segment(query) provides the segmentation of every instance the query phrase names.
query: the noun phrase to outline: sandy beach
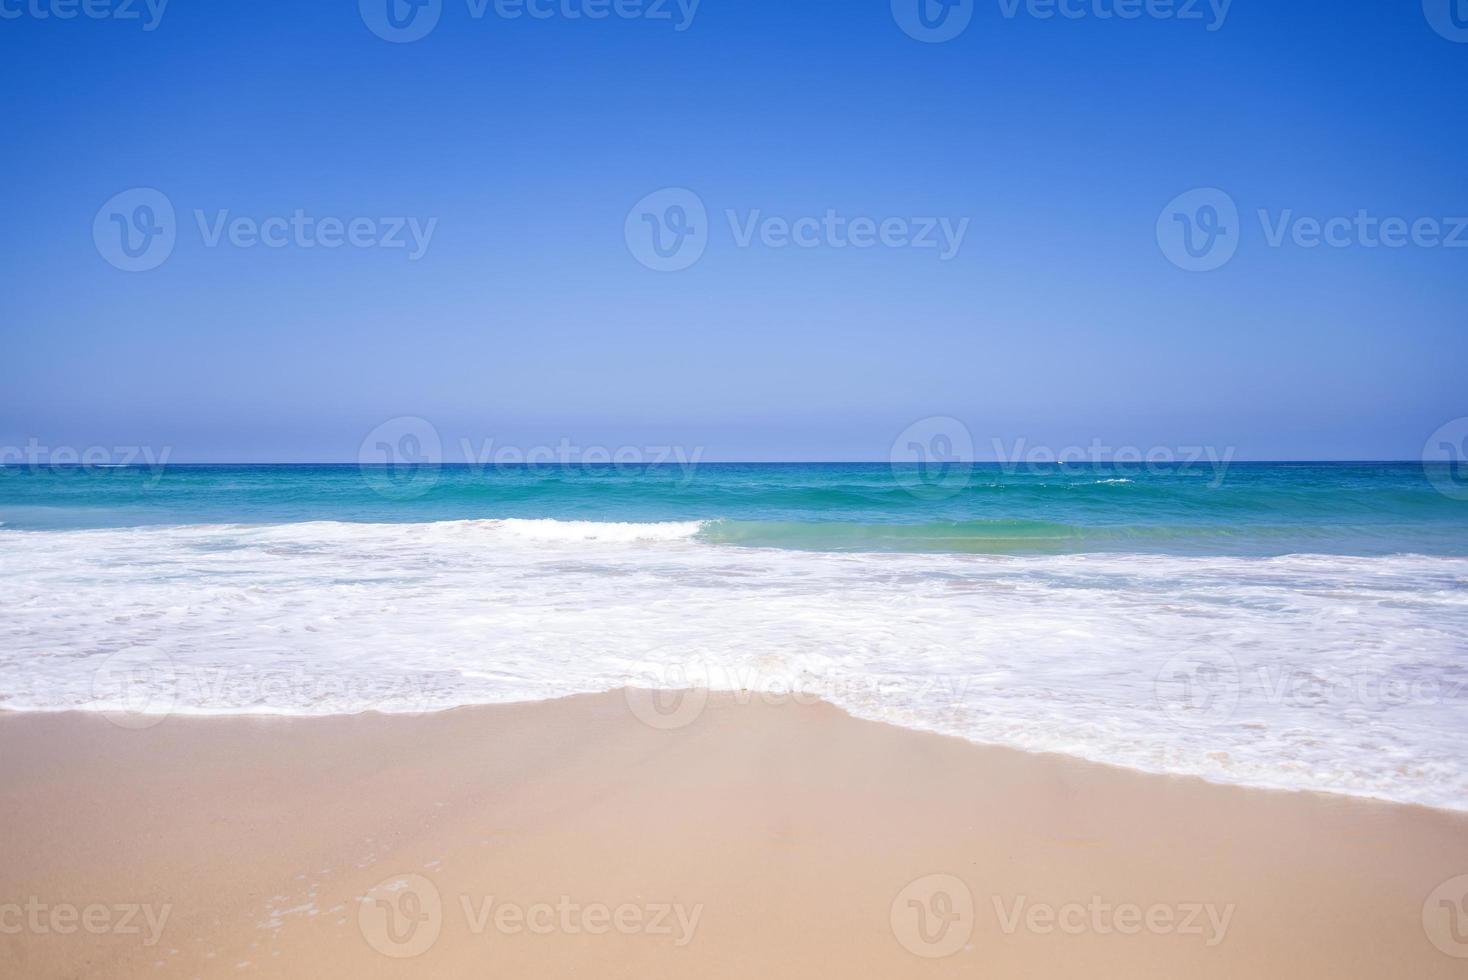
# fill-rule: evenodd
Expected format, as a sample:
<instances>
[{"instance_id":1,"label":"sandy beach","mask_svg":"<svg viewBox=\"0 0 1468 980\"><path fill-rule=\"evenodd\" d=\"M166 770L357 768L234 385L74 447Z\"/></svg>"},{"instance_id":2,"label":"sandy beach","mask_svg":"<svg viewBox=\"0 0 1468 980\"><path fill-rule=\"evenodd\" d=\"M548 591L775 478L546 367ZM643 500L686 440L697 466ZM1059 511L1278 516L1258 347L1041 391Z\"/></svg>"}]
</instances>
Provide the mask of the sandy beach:
<instances>
[{"instance_id":1,"label":"sandy beach","mask_svg":"<svg viewBox=\"0 0 1468 980\"><path fill-rule=\"evenodd\" d=\"M0 715L0 974L9 977L423 976L844 977L1462 977L1468 937L1449 914L1463 910L1457 876L1468 874L1468 815L1319 794L1247 790L987 747L853 719L832 707L715 695L649 714L649 694L618 692L542 703L463 709L418 717L167 718L153 725L99 714Z\"/></svg>"},{"instance_id":2,"label":"sandy beach","mask_svg":"<svg viewBox=\"0 0 1468 980\"><path fill-rule=\"evenodd\" d=\"M0 392L0 980L1468 980L1468 50L1468 0L1321 4L1219 0L875 0L866 3L669 0L351 0L329 3L0 0L0 77L9 78L0 345L12 367Z\"/></svg>"}]
</instances>

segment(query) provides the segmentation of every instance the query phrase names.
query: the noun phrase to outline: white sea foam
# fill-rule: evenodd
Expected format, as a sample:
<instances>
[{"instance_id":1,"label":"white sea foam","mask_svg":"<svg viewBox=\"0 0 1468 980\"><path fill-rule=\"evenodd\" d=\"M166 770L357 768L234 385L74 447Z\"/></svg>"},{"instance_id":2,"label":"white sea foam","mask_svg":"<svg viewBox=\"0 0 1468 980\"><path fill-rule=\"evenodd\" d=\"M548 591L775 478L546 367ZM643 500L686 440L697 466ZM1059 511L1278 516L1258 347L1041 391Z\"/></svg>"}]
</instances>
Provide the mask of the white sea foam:
<instances>
[{"instance_id":1,"label":"white sea foam","mask_svg":"<svg viewBox=\"0 0 1468 980\"><path fill-rule=\"evenodd\" d=\"M0 532L0 706L21 710L79 709L203 713L328 713L425 710L641 686L708 686L825 697L860 716L991 742L1251 785L1319 789L1468 809L1468 559L1414 556L1235 558L1106 555L1004 556L818 553L709 544L697 538L698 524L608 524L544 521L473 521L410 525L312 524Z\"/></svg>"},{"instance_id":2,"label":"white sea foam","mask_svg":"<svg viewBox=\"0 0 1468 980\"><path fill-rule=\"evenodd\" d=\"M701 529L703 523L695 521L652 523L561 521L550 519L507 519L482 523L504 534L528 540L555 542L603 542L670 541L691 538Z\"/></svg>"}]
</instances>

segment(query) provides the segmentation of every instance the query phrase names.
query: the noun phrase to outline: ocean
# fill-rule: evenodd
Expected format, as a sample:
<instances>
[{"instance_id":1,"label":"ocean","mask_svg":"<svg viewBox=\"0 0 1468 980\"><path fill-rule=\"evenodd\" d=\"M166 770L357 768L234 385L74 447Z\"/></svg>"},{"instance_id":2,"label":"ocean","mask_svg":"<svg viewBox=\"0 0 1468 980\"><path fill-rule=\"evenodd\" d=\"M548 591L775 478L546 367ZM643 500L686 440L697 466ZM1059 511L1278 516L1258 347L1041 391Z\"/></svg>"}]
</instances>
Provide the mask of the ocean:
<instances>
[{"instance_id":1,"label":"ocean","mask_svg":"<svg viewBox=\"0 0 1468 980\"><path fill-rule=\"evenodd\" d=\"M0 467L0 708L194 714L416 712L618 689L712 687L752 698L830 701L860 717L991 743L1251 786L1321 790L1468 810L1468 478L1416 464L1047 465L725 464L680 465Z\"/></svg>"}]
</instances>

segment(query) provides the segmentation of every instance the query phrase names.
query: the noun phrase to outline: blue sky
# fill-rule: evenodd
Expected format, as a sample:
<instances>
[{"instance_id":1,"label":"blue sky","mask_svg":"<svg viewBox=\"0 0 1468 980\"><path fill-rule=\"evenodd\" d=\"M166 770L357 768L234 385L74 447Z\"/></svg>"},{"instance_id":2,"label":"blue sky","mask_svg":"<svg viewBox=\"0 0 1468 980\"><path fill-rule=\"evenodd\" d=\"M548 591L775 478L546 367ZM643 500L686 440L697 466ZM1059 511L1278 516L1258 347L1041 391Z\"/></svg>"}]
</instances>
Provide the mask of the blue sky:
<instances>
[{"instance_id":1,"label":"blue sky","mask_svg":"<svg viewBox=\"0 0 1468 980\"><path fill-rule=\"evenodd\" d=\"M446 441L704 446L708 459L885 459L895 435L926 415L961 418L982 448L995 438L1047 445L1232 446L1244 458L1416 458L1429 432L1468 412L1468 231L1449 220L1468 212L1468 35L1439 1L1337 4L1234 0L1220 22L1217 4L1129 0L1084 0L1049 18L1043 0L964 0L968 26L946 42L913 38L907 0L702 0L692 13L669 0L662 20L634 0L594 21L581 0L536 0L550 16L511 18L471 0L442 0L436 24L419 40L394 44L369 29L378 2L168 3L158 18L136 0L137 19L54 16L68 0L0 0L0 63L7 89L0 177L11 232L1 237L0 343L8 369L0 398L0 443L170 446L175 460L353 460L367 431L395 415L430 418ZM706 211L698 260L674 272L646 267L635 204L664 188L685 188ZM1215 188L1237 207L1231 258L1206 272L1183 269L1164 229L1184 227L1168 204L1197 188ZM155 188L175 211L172 252L146 272L118 268L115 236L137 215L136 188ZM781 246L780 224L827 216L889 228L889 244L843 247L808 220L811 247ZM362 244L328 248L282 226L295 215L358 224ZM1417 225L1403 247L1370 246L1355 217ZM966 230L956 249L911 247L910 239L941 220ZM220 218L273 226L282 248L219 232ZM1338 218L1339 246L1308 247L1309 223ZM1201 216L1196 195L1180 206L1188 222ZM407 218L432 235L414 247ZM88 0L105 13L125 0Z\"/></svg>"}]
</instances>

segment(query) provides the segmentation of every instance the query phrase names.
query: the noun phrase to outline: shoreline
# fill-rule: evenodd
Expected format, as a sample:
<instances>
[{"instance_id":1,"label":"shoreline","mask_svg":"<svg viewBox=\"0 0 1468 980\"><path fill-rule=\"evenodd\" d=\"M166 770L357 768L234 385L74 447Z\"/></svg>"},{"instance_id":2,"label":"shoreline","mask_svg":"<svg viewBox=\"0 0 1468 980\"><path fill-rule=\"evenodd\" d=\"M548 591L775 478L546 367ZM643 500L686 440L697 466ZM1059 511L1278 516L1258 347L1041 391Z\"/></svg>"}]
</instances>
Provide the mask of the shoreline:
<instances>
[{"instance_id":1,"label":"shoreline","mask_svg":"<svg viewBox=\"0 0 1468 980\"><path fill-rule=\"evenodd\" d=\"M616 692L414 715L169 717L147 728L124 729L97 712L0 712L0 974L28 976L527 976L605 973L608 962L627 976L807 976L817 969L855 977L1056 975L1079 970L1095 977L1459 977L1463 966L1449 921L1430 918L1468 872L1468 813L1307 791L1249 789L1000 747L858 719L826 703L774 705L711 694L690 723L660 729L629 710L645 692ZM661 702L664 721L689 704Z\"/></svg>"},{"instance_id":2,"label":"shoreline","mask_svg":"<svg viewBox=\"0 0 1468 980\"><path fill-rule=\"evenodd\" d=\"M1468 713L1456 667L1468 626L1468 558L1253 559L1073 556L1064 559L816 552L640 542L625 526L537 524L526 533L439 523L412 525L284 525L222 533L197 529L15 536L4 560L12 584L11 656L0 661L0 703L21 707L111 705L156 710L408 711L596 691L622 685L789 691L823 697L861 716L1034 751L1058 751L1150 772L1192 773L1229 784L1311 789L1468 810L1468 766L1460 749Z\"/></svg>"},{"instance_id":3,"label":"shoreline","mask_svg":"<svg viewBox=\"0 0 1468 980\"><path fill-rule=\"evenodd\" d=\"M133 714L105 708L14 709L0 706L0 720L33 716L52 718L127 715L139 720L122 728L152 728L174 718L191 724L215 721L241 723L277 720L295 722L324 721L347 719L380 719L384 722L507 708L532 708L539 705L554 705L583 698L626 697L635 690L644 696L700 694L709 698L729 700L738 708L763 700L767 707L785 706L762 696L760 692L711 689L662 690L623 687L593 692L579 692L548 698L457 705L423 711L392 712L379 709L321 714L273 710L254 712L224 711L213 713L174 710L164 714ZM841 705L814 695L802 701L782 694L770 698L784 698L790 707L818 707L834 710L856 722L887 727L900 732L950 740L979 749L1009 752L1061 764L1072 763L1109 769L1126 774L1196 782L1210 787L1229 788L1255 793L1316 796L1345 802L1407 808L1468 818L1468 807L1463 808L1332 790L1228 781L1193 772L1157 770L1060 751L976 740L951 732L858 715Z\"/></svg>"}]
</instances>

